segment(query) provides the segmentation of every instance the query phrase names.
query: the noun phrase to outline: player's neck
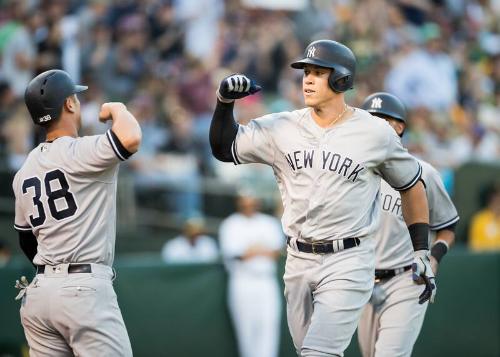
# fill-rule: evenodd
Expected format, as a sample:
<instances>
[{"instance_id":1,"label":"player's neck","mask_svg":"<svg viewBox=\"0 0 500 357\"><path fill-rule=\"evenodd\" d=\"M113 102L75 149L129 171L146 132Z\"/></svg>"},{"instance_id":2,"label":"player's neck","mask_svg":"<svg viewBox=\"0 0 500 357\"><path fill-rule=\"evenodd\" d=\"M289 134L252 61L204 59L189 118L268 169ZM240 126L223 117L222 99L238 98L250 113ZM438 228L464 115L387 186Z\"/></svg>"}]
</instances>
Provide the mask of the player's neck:
<instances>
[{"instance_id":1,"label":"player's neck","mask_svg":"<svg viewBox=\"0 0 500 357\"><path fill-rule=\"evenodd\" d=\"M50 142L55 140L60 137L66 136L73 137L78 137L78 129L75 121L68 118L61 117L59 121L55 123L47 129L46 137L46 141Z\"/></svg>"},{"instance_id":2,"label":"player's neck","mask_svg":"<svg viewBox=\"0 0 500 357\"><path fill-rule=\"evenodd\" d=\"M350 111L349 107L347 105L342 98L339 97L338 100L332 100L325 103L322 103L312 108L312 117L318 126L325 128L331 127L339 124L344 121Z\"/></svg>"}]
</instances>

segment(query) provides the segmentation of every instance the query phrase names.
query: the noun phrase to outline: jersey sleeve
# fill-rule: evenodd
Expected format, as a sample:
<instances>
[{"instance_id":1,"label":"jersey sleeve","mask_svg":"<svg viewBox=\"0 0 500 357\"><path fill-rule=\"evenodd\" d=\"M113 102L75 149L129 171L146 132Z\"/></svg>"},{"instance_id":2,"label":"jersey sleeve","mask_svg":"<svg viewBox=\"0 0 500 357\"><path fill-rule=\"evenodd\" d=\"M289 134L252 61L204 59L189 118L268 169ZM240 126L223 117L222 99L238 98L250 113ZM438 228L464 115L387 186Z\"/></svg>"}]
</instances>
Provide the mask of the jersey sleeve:
<instances>
[{"instance_id":1,"label":"jersey sleeve","mask_svg":"<svg viewBox=\"0 0 500 357\"><path fill-rule=\"evenodd\" d=\"M443 183L437 171L433 169L423 166L424 170L422 176L426 189L427 198L429 207L429 219L430 229L436 231L447 227L458 222L459 218L457 211L451 199L446 191Z\"/></svg>"},{"instance_id":2,"label":"jersey sleeve","mask_svg":"<svg viewBox=\"0 0 500 357\"><path fill-rule=\"evenodd\" d=\"M23 213L22 205L22 201L20 197L19 198L20 191L18 190L17 175L15 179L14 179L12 187L14 192L15 198L15 209L14 228L18 231L32 231L32 228L30 224L26 219L25 215Z\"/></svg>"},{"instance_id":3,"label":"jersey sleeve","mask_svg":"<svg viewBox=\"0 0 500 357\"><path fill-rule=\"evenodd\" d=\"M273 138L274 119L272 114L252 120L246 125L240 125L238 131L237 135L232 145L231 150L233 158L233 162L236 164L253 163L259 163L272 165L274 161L275 149Z\"/></svg>"},{"instance_id":4,"label":"jersey sleeve","mask_svg":"<svg viewBox=\"0 0 500 357\"><path fill-rule=\"evenodd\" d=\"M70 155L71 155L69 165L73 166L74 171L89 172L99 172L107 169L129 158L131 155L124 147L118 138L110 128L105 134L92 136L85 136L74 142Z\"/></svg>"},{"instance_id":5,"label":"jersey sleeve","mask_svg":"<svg viewBox=\"0 0 500 357\"><path fill-rule=\"evenodd\" d=\"M389 140L387 147L387 153L384 160L377 167L376 172L379 173L386 182L397 191L402 191L410 188L416 184L421 177L422 169L418 160L408 153L407 149L403 147L400 139L392 128L388 127L390 131L387 136Z\"/></svg>"}]
</instances>

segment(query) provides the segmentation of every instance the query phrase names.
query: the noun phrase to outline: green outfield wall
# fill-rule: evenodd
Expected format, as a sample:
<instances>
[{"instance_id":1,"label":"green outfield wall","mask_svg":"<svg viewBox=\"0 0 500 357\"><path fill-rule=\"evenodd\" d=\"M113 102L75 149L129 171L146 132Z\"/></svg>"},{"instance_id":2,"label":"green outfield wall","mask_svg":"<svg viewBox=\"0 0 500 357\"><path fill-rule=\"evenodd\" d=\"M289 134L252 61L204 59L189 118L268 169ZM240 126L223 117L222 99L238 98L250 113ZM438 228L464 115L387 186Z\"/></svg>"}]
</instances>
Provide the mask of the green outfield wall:
<instances>
[{"instance_id":1,"label":"green outfield wall","mask_svg":"<svg viewBox=\"0 0 500 357\"><path fill-rule=\"evenodd\" d=\"M157 255L124 256L116 260L117 277L115 287L131 340L135 356L144 357L164 356L173 357L236 357L237 353L233 330L226 306L226 274L221 264L176 266L162 264ZM472 254L459 247L446 257L439 273L437 299L435 304L429 308L422 333L414 351L414 356L437 357L453 356L500 357L500 254ZM19 302L13 300L16 292L13 287L15 279L23 274L32 275L32 269L21 260L17 260L9 266L0 270L0 356L9 353L13 356L22 356L22 352L26 350L24 337L19 318ZM286 319L283 315L280 357L294 357L294 352L286 325ZM359 356L355 337L345 356ZM284 266L282 260L280 275Z\"/></svg>"}]
</instances>

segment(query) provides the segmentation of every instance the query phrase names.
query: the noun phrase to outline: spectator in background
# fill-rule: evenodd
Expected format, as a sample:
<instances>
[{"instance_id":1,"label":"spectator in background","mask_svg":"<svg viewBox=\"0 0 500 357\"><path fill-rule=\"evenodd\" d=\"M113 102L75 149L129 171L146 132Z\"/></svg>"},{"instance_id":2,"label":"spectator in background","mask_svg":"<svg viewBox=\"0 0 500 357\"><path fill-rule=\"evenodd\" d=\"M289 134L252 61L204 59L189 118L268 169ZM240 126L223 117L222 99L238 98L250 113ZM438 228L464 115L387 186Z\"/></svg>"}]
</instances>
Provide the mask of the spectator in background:
<instances>
[{"instance_id":1,"label":"spectator in background","mask_svg":"<svg viewBox=\"0 0 500 357\"><path fill-rule=\"evenodd\" d=\"M425 43L425 47L412 47L409 43L405 45L407 53L402 57L389 72L385 81L385 86L388 91L398 96L410 108L422 106L435 110L447 111L457 100L458 85L456 76L457 68L449 55L444 52L444 43L439 26L433 23L429 23L421 28L421 37Z\"/></svg>"},{"instance_id":2,"label":"spectator in background","mask_svg":"<svg viewBox=\"0 0 500 357\"><path fill-rule=\"evenodd\" d=\"M123 16L117 23L116 36L116 41L109 50L106 48L104 54L105 58L99 65L102 75L100 79L100 84L104 87L107 94L112 100L119 99L129 100L137 89L139 82L148 74L147 60L147 48L149 37L149 32L146 21L145 16L138 13ZM102 41L104 46L106 46L106 27L103 27Z\"/></svg>"},{"instance_id":3,"label":"spectator in background","mask_svg":"<svg viewBox=\"0 0 500 357\"><path fill-rule=\"evenodd\" d=\"M9 262L10 262L11 256L11 252L9 247L6 242L0 240L0 268L6 267Z\"/></svg>"},{"instance_id":4,"label":"spectator in background","mask_svg":"<svg viewBox=\"0 0 500 357\"><path fill-rule=\"evenodd\" d=\"M151 196L164 189L169 213L192 214L202 209L199 190L211 186L202 184L216 175L215 183L224 191L247 181L258 187L277 189L272 171L264 171L258 166L239 169L213 162L206 135L213 104L209 99L222 78L234 72L247 73L266 89L263 95L235 105L240 119L257 117L256 113L287 111L302 107L301 76L284 65L302 54L302 48L314 38L330 38L348 44L358 57L358 85L347 100L351 104L360 104L369 93L379 90L380 82L394 87L411 110L406 145L418 156L432 163L441 173L448 189L453 187L454 170L468 161L497 162L500 155L500 1L428 1L350 0L336 1L314 0L285 1L187 0L89 0L85 1L43 0L0 0L0 79L8 82L11 93L0 88L0 107L2 144L11 167L15 168L33 145L45 138L40 131L30 139L24 134L33 135L33 126L26 127L13 100L21 98L28 80L38 71L51 67L62 67L76 78L81 74L90 83L91 93L84 94L81 101L83 131L89 134L99 133L106 127L95 122L97 103L107 101L152 101L155 113L150 115L146 104L137 104L138 111L146 110L142 120L149 129L149 149L152 159L136 160L134 173L145 178L146 185L136 185ZM140 199L137 204L147 206L151 201Z\"/></svg>"},{"instance_id":5,"label":"spectator in background","mask_svg":"<svg viewBox=\"0 0 500 357\"><path fill-rule=\"evenodd\" d=\"M229 274L228 297L229 309L234 325L241 357L276 357L278 353L280 331L281 295L277 277L277 260L284 243L284 238L279 221L275 218L259 212L259 202L255 197L247 193L241 193L237 199L237 205L238 211L224 220L220 227L219 236L222 256Z\"/></svg>"},{"instance_id":6,"label":"spectator in background","mask_svg":"<svg viewBox=\"0 0 500 357\"><path fill-rule=\"evenodd\" d=\"M163 261L167 263L208 263L215 262L219 257L218 247L215 240L211 237L205 235L205 225L204 220L200 217L193 217L185 221L183 234L180 235L166 242L163 247L161 253Z\"/></svg>"},{"instance_id":7,"label":"spectator in background","mask_svg":"<svg viewBox=\"0 0 500 357\"><path fill-rule=\"evenodd\" d=\"M26 1L11 1L8 10L10 10L12 18L0 27L0 51L1 55L0 62L0 73L9 84L14 93L17 98L22 98L25 88L33 76L35 61L37 55L36 48L33 37L33 33L42 20L41 16L36 10L28 11Z\"/></svg>"},{"instance_id":8,"label":"spectator in background","mask_svg":"<svg viewBox=\"0 0 500 357\"><path fill-rule=\"evenodd\" d=\"M185 51L188 56L192 56L198 58L203 61L210 61L214 55L213 51L219 34L219 22L224 13L224 0L172 0L174 7L174 12L179 20L183 23L185 28L184 47Z\"/></svg>"},{"instance_id":9,"label":"spectator in background","mask_svg":"<svg viewBox=\"0 0 500 357\"><path fill-rule=\"evenodd\" d=\"M469 236L469 247L475 251L500 251L500 183L498 182L486 188L486 189L483 193L483 200L486 204L486 207L475 214L471 220Z\"/></svg>"},{"instance_id":10,"label":"spectator in background","mask_svg":"<svg viewBox=\"0 0 500 357\"><path fill-rule=\"evenodd\" d=\"M26 157L32 148L33 146L33 126L31 121L28 117L27 111L24 103L20 102L12 107L11 115L9 117L2 125L0 135L4 138L7 151L7 154L5 158L7 164L5 168L13 172L17 171L22 165Z\"/></svg>"}]
</instances>

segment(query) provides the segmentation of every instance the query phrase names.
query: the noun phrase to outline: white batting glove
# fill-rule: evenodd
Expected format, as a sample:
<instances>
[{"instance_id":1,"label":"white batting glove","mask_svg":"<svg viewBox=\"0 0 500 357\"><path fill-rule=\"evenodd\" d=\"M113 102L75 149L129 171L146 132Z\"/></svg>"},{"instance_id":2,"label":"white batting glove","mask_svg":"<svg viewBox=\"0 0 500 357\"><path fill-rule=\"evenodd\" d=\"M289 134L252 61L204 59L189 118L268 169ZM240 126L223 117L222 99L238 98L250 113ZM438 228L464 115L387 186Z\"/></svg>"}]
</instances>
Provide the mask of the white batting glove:
<instances>
[{"instance_id":1,"label":"white batting glove","mask_svg":"<svg viewBox=\"0 0 500 357\"><path fill-rule=\"evenodd\" d=\"M15 287L15 288L19 290L19 292L15 298L15 300L19 300L23 298L29 285L29 282L25 276L23 276L18 280L16 280Z\"/></svg>"},{"instance_id":2,"label":"white batting glove","mask_svg":"<svg viewBox=\"0 0 500 357\"><path fill-rule=\"evenodd\" d=\"M413 272L412 277L414 281L418 284L425 284L425 289L419 297L419 304L422 304L429 300L430 303L433 303L436 295L437 288L435 280L435 276L432 269L430 260L429 255L429 251L425 250L419 250L414 252L414 260L412 266L412 270Z\"/></svg>"}]
</instances>

